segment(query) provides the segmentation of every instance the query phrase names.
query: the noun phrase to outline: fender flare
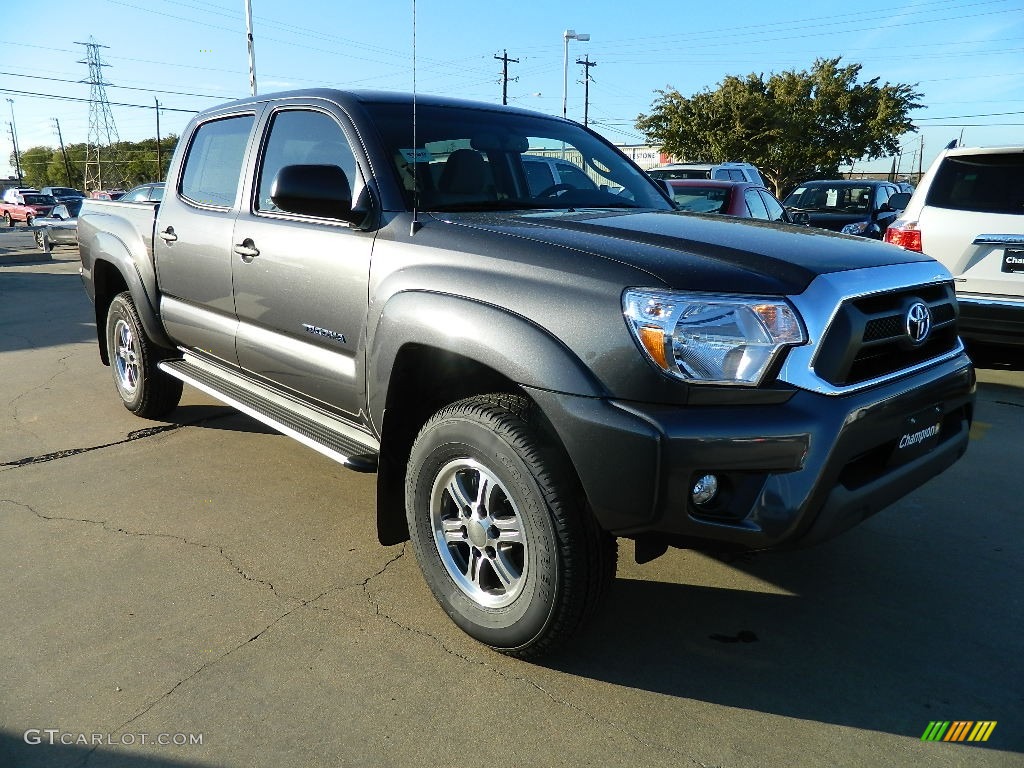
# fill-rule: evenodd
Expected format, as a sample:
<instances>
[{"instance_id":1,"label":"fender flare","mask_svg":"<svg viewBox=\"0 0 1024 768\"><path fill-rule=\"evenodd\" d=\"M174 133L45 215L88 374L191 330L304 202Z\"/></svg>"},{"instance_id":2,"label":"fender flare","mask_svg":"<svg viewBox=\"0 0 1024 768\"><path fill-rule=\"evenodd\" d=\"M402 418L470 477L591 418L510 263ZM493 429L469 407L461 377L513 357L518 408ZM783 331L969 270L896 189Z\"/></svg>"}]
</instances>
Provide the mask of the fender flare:
<instances>
[{"instance_id":1,"label":"fender flare","mask_svg":"<svg viewBox=\"0 0 1024 768\"><path fill-rule=\"evenodd\" d=\"M133 255L127 244L117 235L108 232L96 231L93 235L90 247L93 254L92 277L95 282L97 268L100 262L105 262L120 274L127 285L147 336L159 346L171 349L175 346L167 336L161 322L154 302L157 292L155 273L149 261L145 263L145 274L140 270L139 259ZM104 318L97 317L97 332L103 347ZM145 247L140 240L139 247Z\"/></svg>"},{"instance_id":2,"label":"fender flare","mask_svg":"<svg viewBox=\"0 0 1024 768\"><path fill-rule=\"evenodd\" d=\"M385 304L368 345L367 388L368 414L377 430L381 428L393 368L401 349L408 344L431 347L456 354L479 362L518 384L533 388L585 396L600 397L608 394L580 359L552 333L526 318L499 307L460 296L424 291L406 291L394 295Z\"/></svg>"}]
</instances>

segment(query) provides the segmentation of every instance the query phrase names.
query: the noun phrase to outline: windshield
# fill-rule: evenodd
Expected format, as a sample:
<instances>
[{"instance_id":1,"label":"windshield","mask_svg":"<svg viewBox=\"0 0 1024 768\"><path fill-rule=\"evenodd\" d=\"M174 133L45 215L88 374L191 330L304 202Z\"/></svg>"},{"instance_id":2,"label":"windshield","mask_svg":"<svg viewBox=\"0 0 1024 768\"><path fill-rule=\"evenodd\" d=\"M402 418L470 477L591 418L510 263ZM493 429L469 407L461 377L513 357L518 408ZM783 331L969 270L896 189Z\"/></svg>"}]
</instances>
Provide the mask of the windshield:
<instances>
[{"instance_id":1,"label":"windshield","mask_svg":"<svg viewBox=\"0 0 1024 768\"><path fill-rule=\"evenodd\" d=\"M377 124L405 198L407 208L434 211L605 208L672 208L653 183L611 146L576 124L544 117L470 107L422 105L417 108L417 143L412 145L412 107L406 104L367 104Z\"/></svg>"},{"instance_id":2,"label":"windshield","mask_svg":"<svg viewBox=\"0 0 1024 768\"><path fill-rule=\"evenodd\" d=\"M867 212L870 208L872 187L868 186L841 184L817 184L798 187L785 200L785 206L802 210L835 213L858 213Z\"/></svg>"}]
</instances>

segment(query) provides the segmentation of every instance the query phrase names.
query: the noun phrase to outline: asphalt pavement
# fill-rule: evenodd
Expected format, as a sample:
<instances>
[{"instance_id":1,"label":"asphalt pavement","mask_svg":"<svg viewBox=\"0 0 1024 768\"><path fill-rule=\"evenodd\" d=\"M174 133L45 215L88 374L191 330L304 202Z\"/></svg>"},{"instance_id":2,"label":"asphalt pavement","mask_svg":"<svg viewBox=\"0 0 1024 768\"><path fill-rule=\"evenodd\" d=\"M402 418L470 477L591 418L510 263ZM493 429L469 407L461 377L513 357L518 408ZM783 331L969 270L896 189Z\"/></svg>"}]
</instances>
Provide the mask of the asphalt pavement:
<instances>
[{"instance_id":1,"label":"asphalt pavement","mask_svg":"<svg viewBox=\"0 0 1024 768\"><path fill-rule=\"evenodd\" d=\"M78 275L77 250L62 248L45 259L26 232L0 231L0 649L0 765L13 767L414 766L1021 766L1024 762L1024 647L1021 552L1024 529L1020 452L1024 432L1024 366L1020 355L988 352L980 361L977 418L968 455L949 471L841 538L809 550L723 559L678 550L640 567L624 541L612 599L587 633L559 655L535 664L495 654L462 634L435 604L417 569L411 549L378 545L374 527L375 477L350 471L189 388L168 422L139 421L122 407L97 352L94 316ZM930 742L921 738L932 721L996 722L987 742Z\"/></svg>"}]
</instances>

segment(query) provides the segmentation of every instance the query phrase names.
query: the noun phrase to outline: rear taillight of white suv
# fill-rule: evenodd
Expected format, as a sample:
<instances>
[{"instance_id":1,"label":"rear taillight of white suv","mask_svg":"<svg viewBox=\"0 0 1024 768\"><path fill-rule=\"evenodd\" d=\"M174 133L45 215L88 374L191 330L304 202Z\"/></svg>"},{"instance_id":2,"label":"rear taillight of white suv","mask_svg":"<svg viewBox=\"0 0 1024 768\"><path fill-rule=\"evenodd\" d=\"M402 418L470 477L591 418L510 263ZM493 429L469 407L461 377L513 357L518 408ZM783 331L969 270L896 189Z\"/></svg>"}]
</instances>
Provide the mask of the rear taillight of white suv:
<instances>
[{"instance_id":1,"label":"rear taillight of white suv","mask_svg":"<svg viewBox=\"0 0 1024 768\"><path fill-rule=\"evenodd\" d=\"M917 227L917 222L897 218L886 230L884 236L884 242L896 245L910 251L923 252L921 232Z\"/></svg>"}]
</instances>

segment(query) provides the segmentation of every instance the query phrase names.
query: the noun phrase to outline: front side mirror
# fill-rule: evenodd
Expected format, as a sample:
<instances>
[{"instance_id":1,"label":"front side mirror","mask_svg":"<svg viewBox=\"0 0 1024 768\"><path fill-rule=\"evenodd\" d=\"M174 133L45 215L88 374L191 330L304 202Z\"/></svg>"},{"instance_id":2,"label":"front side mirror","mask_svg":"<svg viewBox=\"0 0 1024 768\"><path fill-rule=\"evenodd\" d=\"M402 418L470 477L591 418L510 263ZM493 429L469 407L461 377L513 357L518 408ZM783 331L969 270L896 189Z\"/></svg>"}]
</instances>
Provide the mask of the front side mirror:
<instances>
[{"instance_id":1,"label":"front side mirror","mask_svg":"<svg viewBox=\"0 0 1024 768\"><path fill-rule=\"evenodd\" d=\"M788 212L790 219L793 224L804 226L810 226L810 214L807 212Z\"/></svg>"},{"instance_id":2,"label":"front side mirror","mask_svg":"<svg viewBox=\"0 0 1024 768\"><path fill-rule=\"evenodd\" d=\"M346 175L340 167L333 165L289 165L281 168L276 175L271 188L271 199L282 212L335 219L357 224L365 217L367 211L353 209L351 187Z\"/></svg>"}]
</instances>

